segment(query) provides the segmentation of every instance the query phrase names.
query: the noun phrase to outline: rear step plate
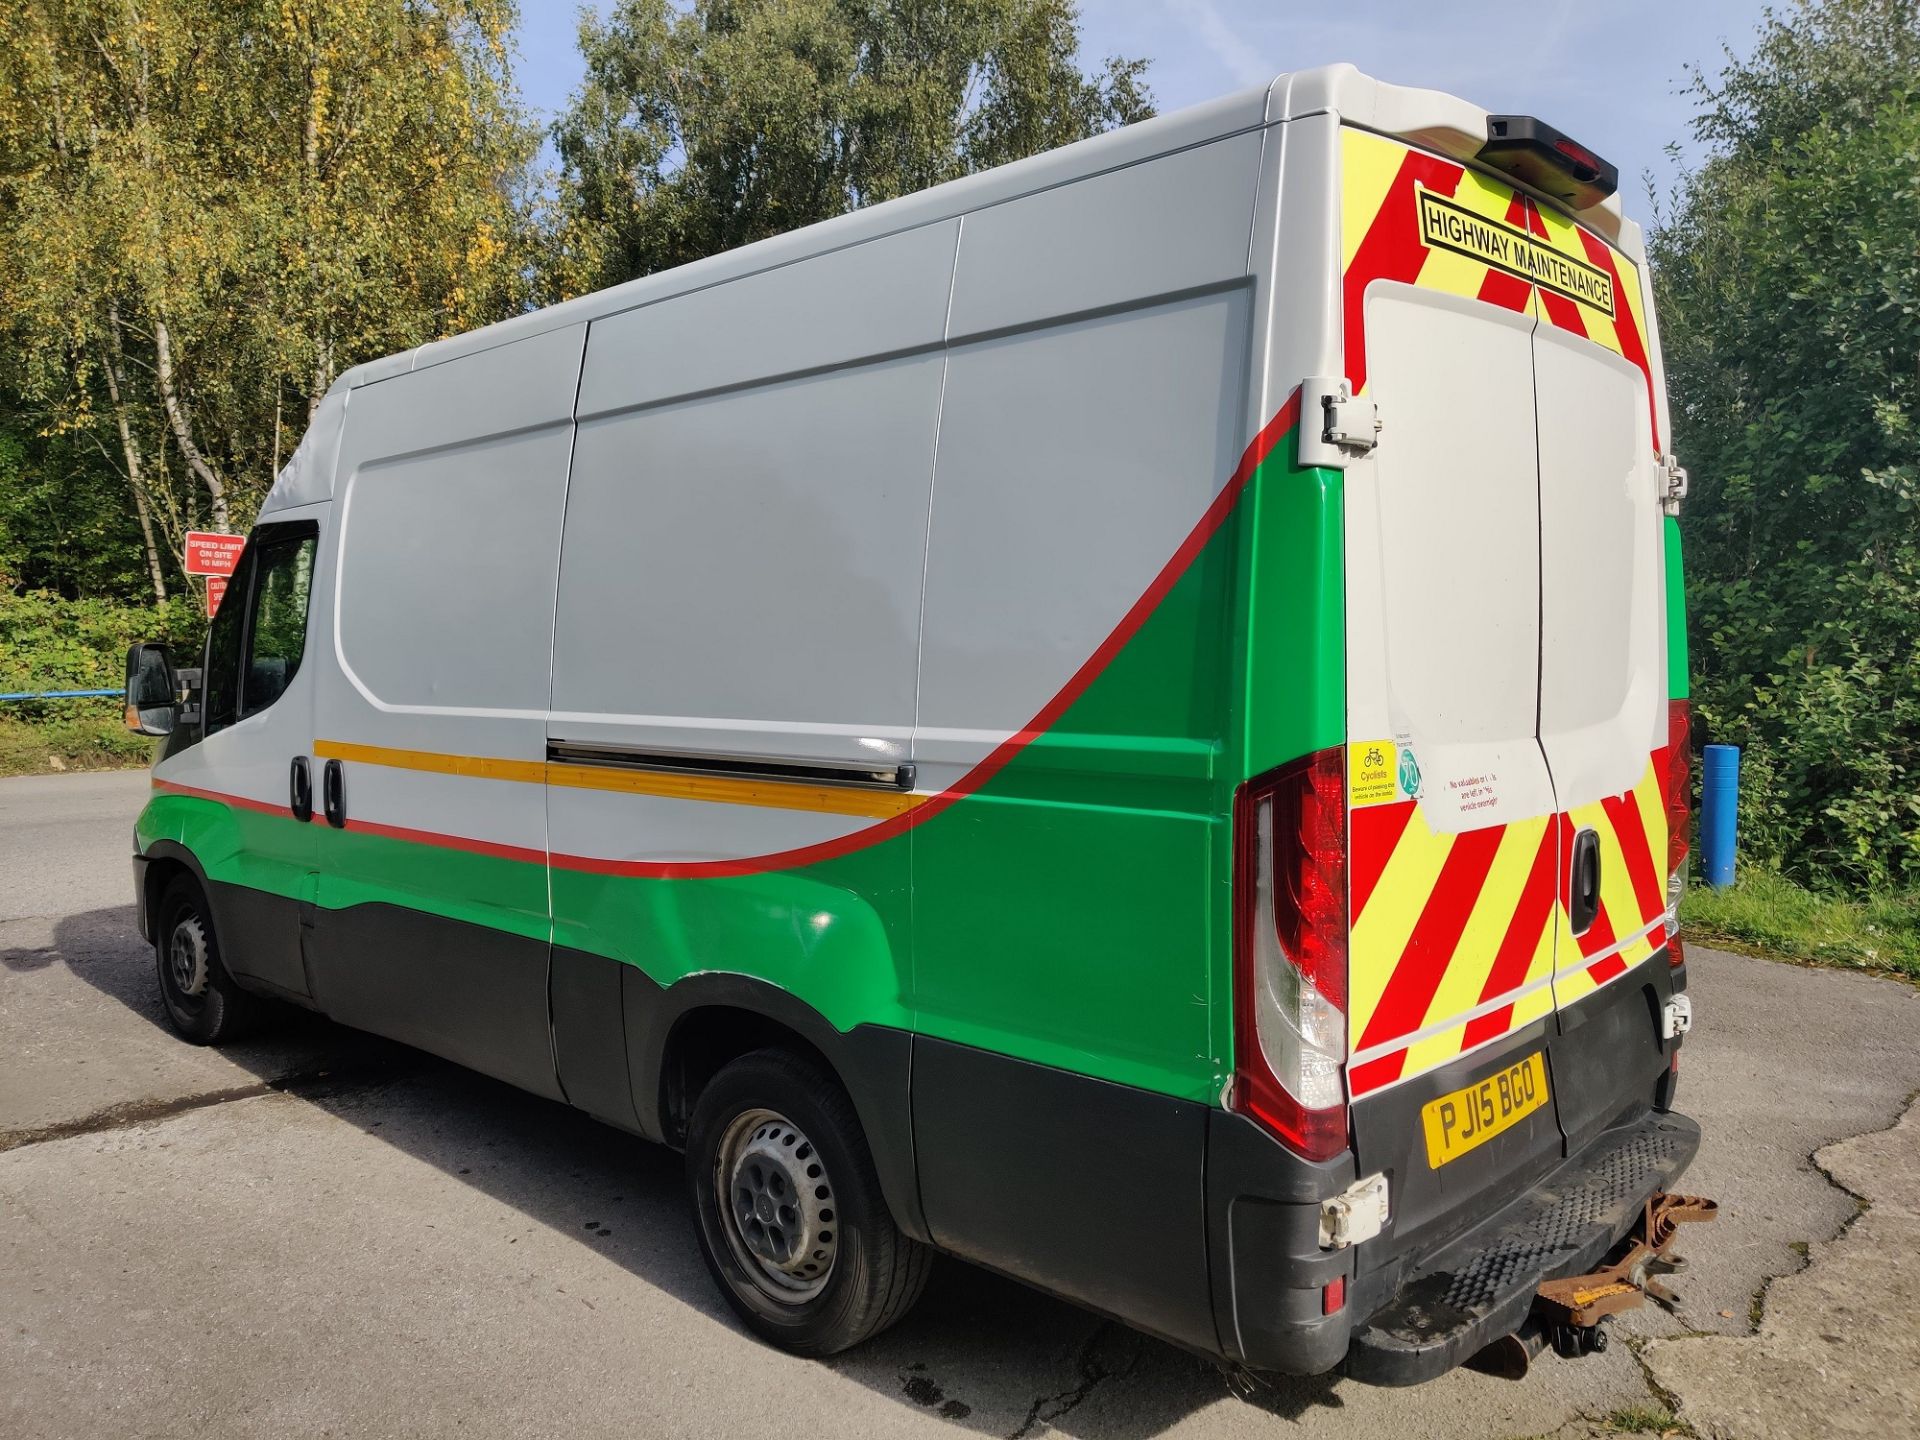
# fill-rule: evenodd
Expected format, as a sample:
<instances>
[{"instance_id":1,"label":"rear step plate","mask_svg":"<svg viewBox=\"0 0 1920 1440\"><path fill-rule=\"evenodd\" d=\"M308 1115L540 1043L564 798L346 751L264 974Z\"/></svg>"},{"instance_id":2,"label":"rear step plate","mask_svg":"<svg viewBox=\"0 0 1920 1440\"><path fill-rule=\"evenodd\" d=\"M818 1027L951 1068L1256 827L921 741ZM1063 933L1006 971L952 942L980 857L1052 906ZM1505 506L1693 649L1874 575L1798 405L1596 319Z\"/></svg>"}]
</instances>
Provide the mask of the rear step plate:
<instances>
[{"instance_id":1,"label":"rear step plate","mask_svg":"<svg viewBox=\"0 0 1920 1440\"><path fill-rule=\"evenodd\" d=\"M1645 1201L1654 1192L1670 1188L1697 1152L1700 1134L1696 1123L1678 1114L1651 1115L1633 1125L1606 1132L1486 1222L1414 1264L1396 1297L1354 1332L1347 1361L1348 1374L1367 1383L1408 1386L1438 1377L1524 1324L1542 1281L1589 1272L1640 1219Z\"/></svg>"}]
</instances>

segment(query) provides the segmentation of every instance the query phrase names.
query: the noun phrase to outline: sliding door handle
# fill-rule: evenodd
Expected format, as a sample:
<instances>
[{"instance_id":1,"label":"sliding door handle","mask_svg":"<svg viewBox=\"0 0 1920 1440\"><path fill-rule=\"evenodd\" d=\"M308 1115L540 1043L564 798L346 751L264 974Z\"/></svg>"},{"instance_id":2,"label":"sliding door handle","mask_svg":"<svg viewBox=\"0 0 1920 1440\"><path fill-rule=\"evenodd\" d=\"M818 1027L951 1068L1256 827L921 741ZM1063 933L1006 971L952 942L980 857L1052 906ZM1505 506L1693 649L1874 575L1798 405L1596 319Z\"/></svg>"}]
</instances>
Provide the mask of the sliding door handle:
<instances>
[{"instance_id":1,"label":"sliding door handle","mask_svg":"<svg viewBox=\"0 0 1920 1440\"><path fill-rule=\"evenodd\" d=\"M311 820L313 806L313 798L310 766L307 756L296 756L291 763L289 786L290 811L297 820L304 822Z\"/></svg>"},{"instance_id":2,"label":"sliding door handle","mask_svg":"<svg viewBox=\"0 0 1920 1440\"><path fill-rule=\"evenodd\" d=\"M335 828L343 828L346 822L343 795L342 765L338 759L328 759L323 774L323 808L327 823Z\"/></svg>"}]
</instances>

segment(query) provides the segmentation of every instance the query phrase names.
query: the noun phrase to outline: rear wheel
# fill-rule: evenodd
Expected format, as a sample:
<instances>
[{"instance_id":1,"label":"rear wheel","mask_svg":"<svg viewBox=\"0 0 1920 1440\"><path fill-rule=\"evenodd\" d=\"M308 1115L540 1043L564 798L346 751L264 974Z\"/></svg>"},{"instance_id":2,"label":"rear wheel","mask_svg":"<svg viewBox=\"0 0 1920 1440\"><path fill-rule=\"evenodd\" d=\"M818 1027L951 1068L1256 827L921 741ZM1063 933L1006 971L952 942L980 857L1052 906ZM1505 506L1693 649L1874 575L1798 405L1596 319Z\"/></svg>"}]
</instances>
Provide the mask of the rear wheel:
<instances>
[{"instance_id":1,"label":"rear wheel","mask_svg":"<svg viewBox=\"0 0 1920 1440\"><path fill-rule=\"evenodd\" d=\"M816 1063L782 1050L762 1050L730 1063L701 1091L688 1134L688 1173L703 1253L722 1293L751 1330L780 1347L802 1355L830 1355L859 1343L900 1319L924 1290L931 1253L899 1231L888 1212L854 1108L836 1080Z\"/></svg>"},{"instance_id":2,"label":"rear wheel","mask_svg":"<svg viewBox=\"0 0 1920 1440\"><path fill-rule=\"evenodd\" d=\"M183 874L168 884L161 901L155 945L160 994L169 1020L179 1035L195 1044L214 1045L238 1038L256 1025L265 1004L238 988L222 961L211 912L197 882Z\"/></svg>"}]
</instances>

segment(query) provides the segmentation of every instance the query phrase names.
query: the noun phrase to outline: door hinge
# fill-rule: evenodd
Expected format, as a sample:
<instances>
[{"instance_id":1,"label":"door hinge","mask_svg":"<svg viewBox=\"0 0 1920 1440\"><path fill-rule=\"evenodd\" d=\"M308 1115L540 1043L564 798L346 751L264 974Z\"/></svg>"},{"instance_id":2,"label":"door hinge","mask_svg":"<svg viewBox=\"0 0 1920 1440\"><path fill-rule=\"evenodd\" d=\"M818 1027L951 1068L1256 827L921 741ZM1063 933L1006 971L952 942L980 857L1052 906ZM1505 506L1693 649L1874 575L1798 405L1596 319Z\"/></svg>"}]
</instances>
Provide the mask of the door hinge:
<instances>
[{"instance_id":1,"label":"door hinge","mask_svg":"<svg viewBox=\"0 0 1920 1440\"><path fill-rule=\"evenodd\" d=\"M1376 1174L1356 1182L1340 1195L1324 1201L1320 1209L1319 1242L1323 1249L1341 1249L1378 1236L1389 1221L1389 1187L1385 1174Z\"/></svg>"},{"instance_id":2,"label":"door hinge","mask_svg":"<svg viewBox=\"0 0 1920 1440\"><path fill-rule=\"evenodd\" d=\"M1667 455L1661 458L1663 477L1662 506L1667 515L1678 515L1681 501L1687 496L1689 489L1689 475L1687 469L1679 464L1675 456Z\"/></svg>"},{"instance_id":3,"label":"door hinge","mask_svg":"<svg viewBox=\"0 0 1920 1440\"><path fill-rule=\"evenodd\" d=\"M1381 423L1374 400L1354 397L1346 380L1312 378L1302 382L1299 452L1300 465L1340 468L1376 449Z\"/></svg>"}]
</instances>

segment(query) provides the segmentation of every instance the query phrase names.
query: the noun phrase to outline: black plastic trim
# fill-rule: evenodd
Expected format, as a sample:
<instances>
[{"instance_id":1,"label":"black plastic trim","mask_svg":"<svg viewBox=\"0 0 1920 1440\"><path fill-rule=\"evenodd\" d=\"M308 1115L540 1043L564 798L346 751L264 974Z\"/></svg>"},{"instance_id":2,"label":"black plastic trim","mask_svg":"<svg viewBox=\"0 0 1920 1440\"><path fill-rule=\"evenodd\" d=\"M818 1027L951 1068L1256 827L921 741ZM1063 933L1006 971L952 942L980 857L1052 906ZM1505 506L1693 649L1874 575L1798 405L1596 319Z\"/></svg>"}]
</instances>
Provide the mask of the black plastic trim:
<instances>
[{"instance_id":1,"label":"black plastic trim","mask_svg":"<svg viewBox=\"0 0 1920 1440\"><path fill-rule=\"evenodd\" d=\"M1209 1106L924 1036L913 1042L913 1121L922 1200L933 1239L942 1249L1187 1347L1220 1353L1207 1264L1206 1169Z\"/></svg>"},{"instance_id":2,"label":"black plastic trim","mask_svg":"<svg viewBox=\"0 0 1920 1440\"><path fill-rule=\"evenodd\" d=\"M558 946L552 951L548 984L554 1063L566 1102L630 1133L639 1131L627 1054L624 1012L622 1006L623 971L633 968L613 959Z\"/></svg>"},{"instance_id":3,"label":"black plastic trim","mask_svg":"<svg viewBox=\"0 0 1920 1440\"><path fill-rule=\"evenodd\" d=\"M382 902L371 902L346 908L315 910L309 959L315 996L324 1012L337 1021L414 1046L551 1099L563 1099L555 1069L548 1008L549 943L502 930Z\"/></svg>"},{"instance_id":4,"label":"black plastic trim","mask_svg":"<svg viewBox=\"0 0 1920 1440\"><path fill-rule=\"evenodd\" d=\"M1359 1177L1351 1151L1327 1162L1310 1162L1295 1155L1253 1121L1223 1110L1210 1113L1207 1140L1207 1228L1214 1311L1223 1354L1252 1368L1301 1375L1324 1373L1338 1364L1347 1351L1354 1308L1350 1300L1332 1315L1323 1314L1323 1290L1332 1280L1353 1276L1355 1251L1325 1251L1319 1244L1320 1204L1344 1191Z\"/></svg>"}]
</instances>

